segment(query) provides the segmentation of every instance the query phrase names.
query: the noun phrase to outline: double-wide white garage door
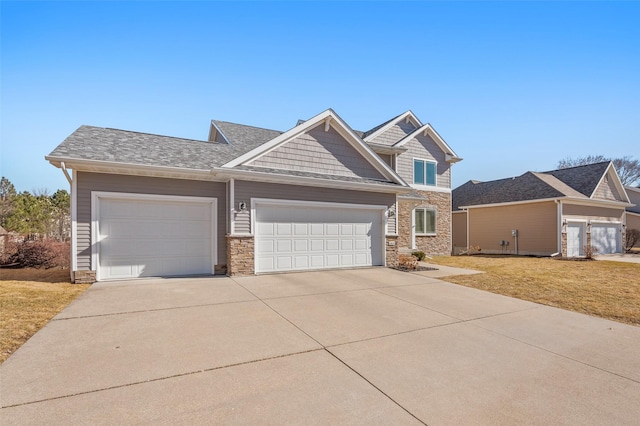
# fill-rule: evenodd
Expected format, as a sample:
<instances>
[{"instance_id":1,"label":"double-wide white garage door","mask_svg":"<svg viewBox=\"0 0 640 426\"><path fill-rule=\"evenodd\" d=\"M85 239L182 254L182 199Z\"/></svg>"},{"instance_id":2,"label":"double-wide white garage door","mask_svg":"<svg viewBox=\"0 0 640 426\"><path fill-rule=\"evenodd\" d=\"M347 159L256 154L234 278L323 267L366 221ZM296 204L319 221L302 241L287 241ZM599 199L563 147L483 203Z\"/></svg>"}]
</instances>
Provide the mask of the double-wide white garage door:
<instances>
[{"instance_id":1,"label":"double-wide white garage door","mask_svg":"<svg viewBox=\"0 0 640 426\"><path fill-rule=\"evenodd\" d=\"M213 255L215 251L213 244L215 217L215 199L191 197L144 197L133 195L95 197L94 223L98 225L94 235L98 243L96 254L98 258L98 278L102 280L156 276L171 276L193 274L213 274Z\"/></svg>"},{"instance_id":2,"label":"double-wide white garage door","mask_svg":"<svg viewBox=\"0 0 640 426\"><path fill-rule=\"evenodd\" d=\"M255 241L256 273L283 271L383 265L383 220L382 211L378 208L340 207L329 207L323 204L298 206L283 205L257 204L255 211Z\"/></svg>"}]
</instances>

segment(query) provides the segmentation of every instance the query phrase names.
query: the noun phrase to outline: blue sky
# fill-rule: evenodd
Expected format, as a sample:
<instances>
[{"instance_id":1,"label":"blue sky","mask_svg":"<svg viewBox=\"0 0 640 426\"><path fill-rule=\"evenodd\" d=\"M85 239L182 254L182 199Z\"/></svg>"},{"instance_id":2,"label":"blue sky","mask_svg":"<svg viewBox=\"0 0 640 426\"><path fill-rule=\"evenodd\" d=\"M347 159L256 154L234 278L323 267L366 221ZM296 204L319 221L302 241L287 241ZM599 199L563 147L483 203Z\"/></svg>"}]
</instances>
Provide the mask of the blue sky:
<instances>
[{"instance_id":1,"label":"blue sky","mask_svg":"<svg viewBox=\"0 0 640 426\"><path fill-rule=\"evenodd\" d=\"M453 166L454 187L470 179L489 180L555 168L559 159L591 154L640 156L640 2L146 2L1 2L1 124L0 169L20 191L47 188L51 191L69 187L62 173L43 158L80 125L85 124L205 140L211 118L281 130L292 128L298 118L308 118L331 107L356 130L365 130L409 109L434 127L464 161Z\"/></svg>"}]
</instances>

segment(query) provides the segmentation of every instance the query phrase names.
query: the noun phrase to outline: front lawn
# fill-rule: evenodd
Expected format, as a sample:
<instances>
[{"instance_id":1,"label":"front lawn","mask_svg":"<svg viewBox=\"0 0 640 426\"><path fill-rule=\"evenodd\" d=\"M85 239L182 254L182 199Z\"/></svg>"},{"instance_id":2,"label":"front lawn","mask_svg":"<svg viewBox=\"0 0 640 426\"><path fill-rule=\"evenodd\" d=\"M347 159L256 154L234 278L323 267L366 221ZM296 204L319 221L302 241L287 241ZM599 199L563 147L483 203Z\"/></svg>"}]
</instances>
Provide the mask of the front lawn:
<instances>
[{"instance_id":1,"label":"front lawn","mask_svg":"<svg viewBox=\"0 0 640 426\"><path fill-rule=\"evenodd\" d=\"M449 257L435 257L427 262L443 265L484 271L484 274L446 277L446 281L513 297L635 325L640 325L640 264L606 261L567 261L544 258L505 256L453 256Z\"/></svg>"},{"instance_id":2,"label":"front lawn","mask_svg":"<svg viewBox=\"0 0 640 426\"><path fill-rule=\"evenodd\" d=\"M38 269L26 268L24 269L0 269L0 364L4 361L52 318L90 286L70 283L69 270L55 269Z\"/></svg>"}]
</instances>

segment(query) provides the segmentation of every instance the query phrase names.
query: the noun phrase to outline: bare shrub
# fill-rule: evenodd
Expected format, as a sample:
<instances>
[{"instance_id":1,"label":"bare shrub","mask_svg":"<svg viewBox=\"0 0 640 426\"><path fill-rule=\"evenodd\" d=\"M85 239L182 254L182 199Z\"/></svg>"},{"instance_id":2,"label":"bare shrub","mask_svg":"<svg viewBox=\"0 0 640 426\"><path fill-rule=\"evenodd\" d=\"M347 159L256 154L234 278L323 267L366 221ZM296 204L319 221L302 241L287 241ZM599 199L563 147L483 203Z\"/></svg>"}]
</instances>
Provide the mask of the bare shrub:
<instances>
[{"instance_id":1,"label":"bare shrub","mask_svg":"<svg viewBox=\"0 0 640 426\"><path fill-rule=\"evenodd\" d=\"M585 245L584 248L585 258L588 259L594 259L594 256L596 256L598 251L598 249L592 245Z\"/></svg>"},{"instance_id":2,"label":"bare shrub","mask_svg":"<svg viewBox=\"0 0 640 426\"><path fill-rule=\"evenodd\" d=\"M418 269L418 258L415 256L411 255L407 255L401 254L399 257L399 267L405 269L410 270L414 270Z\"/></svg>"},{"instance_id":3,"label":"bare shrub","mask_svg":"<svg viewBox=\"0 0 640 426\"><path fill-rule=\"evenodd\" d=\"M640 242L640 230L636 229L628 229L626 232L625 251L630 252L633 247L638 243Z\"/></svg>"},{"instance_id":4,"label":"bare shrub","mask_svg":"<svg viewBox=\"0 0 640 426\"><path fill-rule=\"evenodd\" d=\"M22 241L15 243L9 249L5 248L5 253L1 259L3 264L15 264L20 267L46 268L60 267L64 268L69 267L69 243L63 243L52 240L45 239L32 241L26 239Z\"/></svg>"}]
</instances>

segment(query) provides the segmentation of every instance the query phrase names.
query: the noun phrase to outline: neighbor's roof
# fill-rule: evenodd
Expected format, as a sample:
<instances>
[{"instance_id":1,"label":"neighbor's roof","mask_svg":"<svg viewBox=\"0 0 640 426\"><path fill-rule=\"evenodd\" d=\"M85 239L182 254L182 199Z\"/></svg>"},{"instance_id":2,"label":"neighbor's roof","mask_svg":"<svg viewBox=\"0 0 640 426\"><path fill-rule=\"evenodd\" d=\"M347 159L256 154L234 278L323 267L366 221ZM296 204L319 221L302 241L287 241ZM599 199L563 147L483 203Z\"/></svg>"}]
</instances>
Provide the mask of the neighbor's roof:
<instances>
[{"instance_id":1,"label":"neighbor's roof","mask_svg":"<svg viewBox=\"0 0 640 426\"><path fill-rule=\"evenodd\" d=\"M452 191L452 202L453 210L459 210L461 206L468 206L515 202L564 197L584 198L588 199L591 195L609 166L609 162L593 164L545 172L527 172L520 176L487 182L469 181Z\"/></svg>"}]
</instances>

